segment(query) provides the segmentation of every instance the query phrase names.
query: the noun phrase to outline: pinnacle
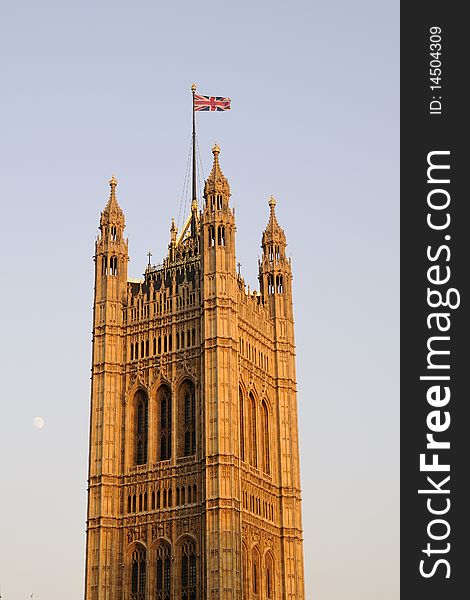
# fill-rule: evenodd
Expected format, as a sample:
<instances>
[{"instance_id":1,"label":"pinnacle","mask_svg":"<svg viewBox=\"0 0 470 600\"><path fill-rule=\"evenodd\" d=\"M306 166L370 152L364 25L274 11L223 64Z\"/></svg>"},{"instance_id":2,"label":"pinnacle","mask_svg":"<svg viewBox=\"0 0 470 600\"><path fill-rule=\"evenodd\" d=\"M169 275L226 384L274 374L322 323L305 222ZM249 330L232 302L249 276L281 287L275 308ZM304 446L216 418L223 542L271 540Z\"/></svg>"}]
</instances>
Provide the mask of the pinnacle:
<instances>
[{"instance_id":1,"label":"pinnacle","mask_svg":"<svg viewBox=\"0 0 470 600\"><path fill-rule=\"evenodd\" d=\"M230 189L227 178L223 174L219 162L220 147L216 142L212 148L213 157L214 156L212 169L205 183L204 195L212 193L224 193L230 196Z\"/></svg>"},{"instance_id":2,"label":"pinnacle","mask_svg":"<svg viewBox=\"0 0 470 600\"><path fill-rule=\"evenodd\" d=\"M270 214L268 223L266 228L263 234L263 244L268 243L268 240L279 240L280 242L285 244L285 235L277 220L275 211L276 203L276 199L271 195L268 202L268 205L270 209Z\"/></svg>"},{"instance_id":3,"label":"pinnacle","mask_svg":"<svg viewBox=\"0 0 470 600\"><path fill-rule=\"evenodd\" d=\"M108 222L115 221L124 221L124 217L123 212L119 205L117 201L116 193L116 189L118 182L114 174L113 174L109 180L110 190L108 201L102 214L102 221L104 217Z\"/></svg>"},{"instance_id":4,"label":"pinnacle","mask_svg":"<svg viewBox=\"0 0 470 600\"><path fill-rule=\"evenodd\" d=\"M277 228L280 229L275 212L276 202L275 198L271 195L268 202L268 206L270 207L270 216L268 224L268 229L269 229L273 230Z\"/></svg>"}]
</instances>

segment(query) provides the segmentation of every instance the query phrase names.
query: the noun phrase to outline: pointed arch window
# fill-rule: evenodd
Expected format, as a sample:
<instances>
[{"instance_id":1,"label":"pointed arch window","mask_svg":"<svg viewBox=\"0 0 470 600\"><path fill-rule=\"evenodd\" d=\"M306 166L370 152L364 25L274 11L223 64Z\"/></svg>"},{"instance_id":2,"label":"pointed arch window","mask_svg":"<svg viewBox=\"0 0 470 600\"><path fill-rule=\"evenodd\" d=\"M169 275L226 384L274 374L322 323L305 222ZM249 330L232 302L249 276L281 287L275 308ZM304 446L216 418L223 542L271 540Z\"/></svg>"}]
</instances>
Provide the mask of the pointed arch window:
<instances>
[{"instance_id":1,"label":"pointed arch window","mask_svg":"<svg viewBox=\"0 0 470 600\"><path fill-rule=\"evenodd\" d=\"M196 558L195 545L194 541L188 539L183 542L181 546L181 576L182 600L196 600L196 585L197 581L196 570Z\"/></svg>"},{"instance_id":2,"label":"pointed arch window","mask_svg":"<svg viewBox=\"0 0 470 600\"><path fill-rule=\"evenodd\" d=\"M159 449L159 461L167 460L171 458L172 417L172 401L170 389L166 385L160 387L157 397L157 401L159 421L159 440L157 440L157 446Z\"/></svg>"},{"instance_id":3,"label":"pointed arch window","mask_svg":"<svg viewBox=\"0 0 470 600\"><path fill-rule=\"evenodd\" d=\"M209 248L214 247L215 245L215 229L213 225L210 225L208 229L209 237Z\"/></svg>"},{"instance_id":4,"label":"pointed arch window","mask_svg":"<svg viewBox=\"0 0 470 600\"><path fill-rule=\"evenodd\" d=\"M256 403L253 394L250 393L250 430L251 441L250 454L250 464L254 467L258 467L257 452L257 424Z\"/></svg>"},{"instance_id":5,"label":"pointed arch window","mask_svg":"<svg viewBox=\"0 0 470 600\"><path fill-rule=\"evenodd\" d=\"M146 550L141 544L137 545L132 553L131 562L131 592L130 596L131 600L145 600L146 578Z\"/></svg>"},{"instance_id":6,"label":"pointed arch window","mask_svg":"<svg viewBox=\"0 0 470 600\"><path fill-rule=\"evenodd\" d=\"M239 388L239 413L240 429L239 433L240 437L240 457L242 461L245 461L245 434L244 411L244 400L243 393L241 388Z\"/></svg>"},{"instance_id":7,"label":"pointed arch window","mask_svg":"<svg viewBox=\"0 0 470 600\"><path fill-rule=\"evenodd\" d=\"M246 547L244 543L242 543L242 580L243 600L249 600L249 578L248 557L248 553Z\"/></svg>"},{"instance_id":8,"label":"pointed arch window","mask_svg":"<svg viewBox=\"0 0 470 600\"><path fill-rule=\"evenodd\" d=\"M104 276L107 275L108 271L108 261L107 256L103 256L102 259L102 273L100 273Z\"/></svg>"},{"instance_id":9,"label":"pointed arch window","mask_svg":"<svg viewBox=\"0 0 470 600\"><path fill-rule=\"evenodd\" d=\"M252 554L252 592L254 597L258 597L260 593L260 556L258 550L254 547Z\"/></svg>"},{"instance_id":10,"label":"pointed arch window","mask_svg":"<svg viewBox=\"0 0 470 600\"><path fill-rule=\"evenodd\" d=\"M118 260L116 256L112 256L110 259L109 264L109 274L115 276L118 274Z\"/></svg>"},{"instance_id":11,"label":"pointed arch window","mask_svg":"<svg viewBox=\"0 0 470 600\"><path fill-rule=\"evenodd\" d=\"M275 289L274 282L274 276L273 274L269 274L268 277L268 294L270 295L274 294Z\"/></svg>"},{"instance_id":12,"label":"pointed arch window","mask_svg":"<svg viewBox=\"0 0 470 600\"><path fill-rule=\"evenodd\" d=\"M268 408L266 403L263 399L262 406L262 421L263 447L263 470L266 474L270 475L270 455L269 432L269 415Z\"/></svg>"},{"instance_id":13,"label":"pointed arch window","mask_svg":"<svg viewBox=\"0 0 470 600\"><path fill-rule=\"evenodd\" d=\"M221 225L221 226L218 227L218 245L221 246L225 246L225 227Z\"/></svg>"},{"instance_id":14,"label":"pointed arch window","mask_svg":"<svg viewBox=\"0 0 470 600\"><path fill-rule=\"evenodd\" d=\"M156 560L156 599L161 600L169 600L171 596L171 549L169 544L163 542L157 547Z\"/></svg>"},{"instance_id":15,"label":"pointed arch window","mask_svg":"<svg viewBox=\"0 0 470 600\"><path fill-rule=\"evenodd\" d=\"M181 389L180 398L183 425L183 429L181 439L183 447L183 456L189 456L195 454L196 448L196 413L195 390L193 383L189 381L185 381Z\"/></svg>"},{"instance_id":16,"label":"pointed arch window","mask_svg":"<svg viewBox=\"0 0 470 600\"><path fill-rule=\"evenodd\" d=\"M145 393L141 391L139 391L136 396L135 405L135 463L138 465L147 463L148 428L148 399Z\"/></svg>"},{"instance_id":17,"label":"pointed arch window","mask_svg":"<svg viewBox=\"0 0 470 600\"><path fill-rule=\"evenodd\" d=\"M273 558L269 552L265 559L265 579L266 599L271 600L274 596L274 562Z\"/></svg>"}]
</instances>

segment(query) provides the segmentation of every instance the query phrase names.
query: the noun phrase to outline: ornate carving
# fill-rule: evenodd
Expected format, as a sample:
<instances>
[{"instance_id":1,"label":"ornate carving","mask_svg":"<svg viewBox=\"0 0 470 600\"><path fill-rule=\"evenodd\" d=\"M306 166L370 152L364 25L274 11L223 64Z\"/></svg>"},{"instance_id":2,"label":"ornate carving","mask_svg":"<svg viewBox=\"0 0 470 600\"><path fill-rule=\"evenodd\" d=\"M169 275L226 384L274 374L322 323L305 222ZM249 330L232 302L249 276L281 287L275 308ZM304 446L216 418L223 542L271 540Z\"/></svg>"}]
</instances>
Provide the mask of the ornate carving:
<instances>
[{"instance_id":1,"label":"ornate carving","mask_svg":"<svg viewBox=\"0 0 470 600\"><path fill-rule=\"evenodd\" d=\"M296 432L288 429L297 418L290 263L285 256L285 236L275 215L275 201L271 198L269 222L263 235L263 255L259 265L260 293L249 289L236 269L234 212L229 207L230 187L219 166L219 147L214 147L214 163L205 187L205 203L201 213L193 201L190 217L181 231L171 228L169 250L161 266L148 264L142 280L127 281L127 241L123 239L124 216L116 201L116 179L111 180L111 194L101 219L101 232L96 248L97 267L93 367L90 479L89 552L86 563L112 572L117 600L129 596L129 544L142 543L150 593L157 598L157 564L155 542L164 539L171 543L172 565L159 566L171 570L181 588L183 558L198 557L196 566L186 563L186 572L195 571L207 597L249 597L246 588L241 594L240 567L244 559L248 573L252 572L253 549L260 553L259 574L264 578L266 551L271 551L276 573L273 600L279 600L286 586L284 569L279 560L282 555L296 573L296 600L303 600L299 555L302 542L299 513L300 499ZM148 413L140 412L139 428L131 401L140 387L148 395ZM93 576L87 578L86 600L103 600L109 596L109 589L92 584ZM255 390L255 410L239 409L238 378L243 379L243 395ZM185 402L180 386L186 379L194 382L196 402ZM262 399L267 398L273 415L280 413L280 419L263 420ZM263 473L265 440L270 440L270 474ZM163 410L157 394L162 382L171 388ZM281 456L291 456L293 468L287 477L280 464ZM137 460L136 445L146 441L147 453ZM104 552L111 542L111 562L102 563ZM195 453L184 450L194 434ZM261 424L267 422L268 438L262 436ZM238 444L243 419L243 450ZM223 558L224 568L218 571L218 557ZM241 560L241 541L247 557ZM295 541L295 551L285 540ZM282 303L276 300L275 294L283 295ZM265 582L260 581L260 590L266 590ZM287 520L281 511L290 512ZM172 593L182 595L176 587Z\"/></svg>"}]
</instances>

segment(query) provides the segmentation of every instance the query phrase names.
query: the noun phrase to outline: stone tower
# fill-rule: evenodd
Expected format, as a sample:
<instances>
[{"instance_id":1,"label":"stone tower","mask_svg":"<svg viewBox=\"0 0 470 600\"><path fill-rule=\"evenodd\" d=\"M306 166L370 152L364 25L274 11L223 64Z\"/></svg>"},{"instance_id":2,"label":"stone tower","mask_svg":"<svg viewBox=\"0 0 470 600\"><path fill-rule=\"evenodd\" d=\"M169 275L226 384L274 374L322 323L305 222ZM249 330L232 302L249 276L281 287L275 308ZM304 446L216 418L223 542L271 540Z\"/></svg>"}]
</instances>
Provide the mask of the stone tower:
<instances>
[{"instance_id":1,"label":"stone tower","mask_svg":"<svg viewBox=\"0 0 470 600\"><path fill-rule=\"evenodd\" d=\"M148 265L141 281L127 279L128 245L123 236L126 221L116 198L116 179L110 179L111 193L102 215L95 253L95 280L85 600L304 600L304 590L291 263L285 256L286 238L276 218L274 197L269 200L270 218L262 237L262 257L259 263L260 292L250 292L236 268L234 211L229 207L230 187L219 166L219 146L213 147L213 166L204 188L204 206L200 212L194 200L188 220L179 234L172 222L167 256L160 265Z\"/></svg>"}]
</instances>

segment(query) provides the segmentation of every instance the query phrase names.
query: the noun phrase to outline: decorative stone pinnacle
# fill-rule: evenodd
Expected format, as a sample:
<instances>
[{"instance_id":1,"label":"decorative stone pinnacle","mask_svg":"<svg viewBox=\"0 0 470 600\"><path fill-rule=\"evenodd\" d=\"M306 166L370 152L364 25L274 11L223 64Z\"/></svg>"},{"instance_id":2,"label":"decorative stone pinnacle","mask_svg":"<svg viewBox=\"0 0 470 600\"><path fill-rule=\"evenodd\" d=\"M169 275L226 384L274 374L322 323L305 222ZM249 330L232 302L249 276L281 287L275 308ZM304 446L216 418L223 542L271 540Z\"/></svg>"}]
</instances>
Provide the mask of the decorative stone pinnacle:
<instances>
[{"instance_id":1,"label":"decorative stone pinnacle","mask_svg":"<svg viewBox=\"0 0 470 600\"><path fill-rule=\"evenodd\" d=\"M274 196L271 195L269 200L268 204L272 212L273 211L276 205L276 201L274 197Z\"/></svg>"},{"instance_id":2,"label":"decorative stone pinnacle","mask_svg":"<svg viewBox=\"0 0 470 600\"><path fill-rule=\"evenodd\" d=\"M230 187L227 178L225 178L221 170L219 162L220 147L216 142L212 148L213 158L213 163L211 171L208 178L205 183L204 190L204 198L208 199L208 194L223 194L228 198L230 195Z\"/></svg>"},{"instance_id":3,"label":"decorative stone pinnacle","mask_svg":"<svg viewBox=\"0 0 470 600\"><path fill-rule=\"evenodd\" d=\"M198 207L198 204L196 199L193 199L191 205L191 210L193 211L197 211Z\"/></svg>"},{"instance_id":4,"label":"decorative stone pinnacle","mask_svg":"<svg viewBox=\"0 0 470 600\"><path fill-rule=\"evenodd\" d=\"M109 181L109 184L111 189L110 194L110 201L116 201L116 191L117 181L114 175L114 173Z\"/></svg>"}]
</instances>

